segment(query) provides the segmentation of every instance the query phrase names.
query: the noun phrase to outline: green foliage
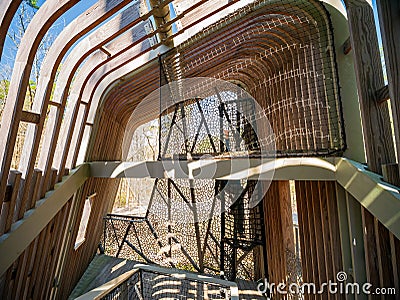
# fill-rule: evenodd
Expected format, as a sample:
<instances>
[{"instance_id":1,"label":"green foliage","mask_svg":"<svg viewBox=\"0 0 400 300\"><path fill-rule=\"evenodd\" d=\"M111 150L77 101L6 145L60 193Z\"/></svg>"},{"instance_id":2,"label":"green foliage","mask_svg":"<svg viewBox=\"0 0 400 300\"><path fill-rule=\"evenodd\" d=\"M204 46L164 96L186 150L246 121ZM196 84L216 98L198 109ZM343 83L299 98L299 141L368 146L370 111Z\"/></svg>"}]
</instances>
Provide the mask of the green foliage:
<instances>
[{"instance_id":1,"label":"green foliage","mask_svg":"<svg viewBox=\"0 0 400 300\"><path fill-rule=\"evenodd\" d=\"M3 105L7 96L9 88L10 82L9 80L3 79L4 80L0 80L0 105Z\"/></svg>"},{"instance_id":2,"label":"green foliage","mask_svg":"<svg viewBox=\"0 0 400 300\"><path fill-rule=\"evenodd\" d=\"M36 3L39 1L35 0L25 0L26 3L33 8L38 9L39 9L39 5Z\"/></svg>"},{"instance_id":3,"label":"green foliage","mask_svg":"<svg viewBox=\"0 0 400 300\"><path fill-rule=\"evenodd\" d=\"M197 271L191 264L182 262L178 262L176 265L176 266L178 269L192 272L197 272Z\"/></svg>"}]
</instances>

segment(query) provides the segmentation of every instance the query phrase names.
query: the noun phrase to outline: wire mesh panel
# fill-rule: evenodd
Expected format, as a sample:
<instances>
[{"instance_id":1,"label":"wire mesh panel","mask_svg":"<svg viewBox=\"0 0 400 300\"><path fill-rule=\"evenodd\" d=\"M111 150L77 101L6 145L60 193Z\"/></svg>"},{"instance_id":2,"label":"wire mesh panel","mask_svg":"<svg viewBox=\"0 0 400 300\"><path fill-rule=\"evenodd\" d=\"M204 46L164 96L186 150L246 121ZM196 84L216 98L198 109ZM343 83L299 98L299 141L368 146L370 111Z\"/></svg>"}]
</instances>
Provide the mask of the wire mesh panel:
<instances>
[{"instance_id":1,"label":"wire mesh panel","mask_svg":"<svg viewBox=\"0 0 400 300\"><path fill-rule=\"evenodd\" d=\"M138 272L136 273L135 273L131 276L125 281L124 281L100 299L105 300L128 299L133 300L143 300L142 294L140 290L140 273ZM148 299L150 298L145 298Z\"/></svg>"},{"instance_id":2,"label":"wire mesh panel","mask_svg":"<svg viewBox=\"0 0 400 300\"><path fill-rule=\"evenodd\" d=\"M332 28L329 15L320 1L274 0L259 0L232 13L172 50L161 59L164 74L167 82L198 76L218 78L238 84L254 97L262 107L273 128L276 138L277 156L312 155L323 155L340 154L345 148L345 143ZM254 115L255 120L261 116ZM263 144L268 141L258 141Z\"/></svg>"},{"instance_id":3,"label":"wire mesh panel","mask_svg":"<svg viewBox=\"0 0 400 300\"><path fill-rule=\"evenodd\" d=\"M263 237L262 227L263 217L259 206L249 209L249 203L256 182L244 182L244 191L236 202L231 202L227 191L222 202L216 201L212 204L205 202L204 206L194 205L202 199L208 199L208 195L215 193L224 187L220 181L208 181L214 191L208 191L196 181L196 185L178 185L169 179L162 180L158 178L146 218L128 216L108 215L104 220L104 226L103 243L106 254L113 256L187 270L216 275L220 275L223 270L227 274L231 274L228 278L240 278L248 280L255 280L253 250L257 246L262 245ZM174 206L170 206L166 201L181 198ZM221 211L221 205L228 204L225 212ZM210 213L214 209L218 211L210 217ZM172 218L172 210L178 215ZM195 218L202 218L195 223ZM182 216L179 223L178 216ZM185 217L192 218L185 221ZM178 204L184 206L179 208Z\"/></svg>"},{"instance_id":4,"label":"wire mesh panel","mask_svg":"<svg viewBox=\"0 0 400 300\"><path fill-rule=\"evenodd\" d=\"M189 97L161 111L163 95L160 94L159 160L195 160L203 156L263 155L259 150L271 142L269 137L259 138L255 133L258 121L266 116L271 124L275 136L276 156L339 155L345 148L345 142L338 82L332 29L328 12L320 1L274 0L258 0L230 14L160 57L160 82L164 84L186 78L197 77L210 77L229 81L243 88L262 108L262 114L254 109L254 102L238 93L217 90L204 98ZM224 194L228 194L236 188L244 190L236 201L229 201L229 197L214 202L224 183L211 180L158 179L155 183L147 214L144 222L125 220L128 224L119 227L120 233L112 232L116 229L108 223L105 236L120 241L116 252L120 255L184 269L215 274L223 270L228 278L254 279L254 263L264 241L262 207L250 208L251 195L257 195L256 184L250 181L231 181ZM210 210L216 212L210 216Z\"/></svg>"},{"instance_id":5,"label":"wire mesh panel","mask_svg":"<svg viewBox=\"0 0 400 300\"><path fill-rule=\"evenodd\" d=\"M253 155L260 152L260 148L256 131L256 120L252 114L255 111L253 99L244 98L232 91L216 91L215 94L203 99L191 99L177 104L163 113L160 119L160 153L162 159L173 158L198 158L206 154L216 156L224 153L235 154L236 156L247 155Z\"/></svg>"}]
</instances>

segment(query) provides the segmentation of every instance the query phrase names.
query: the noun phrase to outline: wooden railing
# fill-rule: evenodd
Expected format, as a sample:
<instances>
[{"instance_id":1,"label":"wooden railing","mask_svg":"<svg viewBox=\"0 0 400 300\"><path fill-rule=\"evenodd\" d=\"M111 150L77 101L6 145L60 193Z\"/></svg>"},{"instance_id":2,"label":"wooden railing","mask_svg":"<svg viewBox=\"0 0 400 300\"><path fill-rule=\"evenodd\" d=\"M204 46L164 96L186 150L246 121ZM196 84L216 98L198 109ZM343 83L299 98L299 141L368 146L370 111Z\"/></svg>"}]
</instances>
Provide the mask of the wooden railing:
<instances>
[{"instance_id":1,"label":"wooden railing","mask_svg":"<svg viewBox=\"0 0 400 300\"><path fill-rule=\"evenodd\" d=\"M188 292L192 294L194 298L205 299L224 299L239 300L239 295L238 288L236 283L207 276L183 271L176 269L170 269L140 264L136 264L134 269L121 275L118 277L92 290L77 298L77 300L102 299L153 299L161 294L168 299L180 299L179 296L187 296ZM158 281L163 281L162 285L156 283L156 276Z\"/></svg>"}]
</instances>

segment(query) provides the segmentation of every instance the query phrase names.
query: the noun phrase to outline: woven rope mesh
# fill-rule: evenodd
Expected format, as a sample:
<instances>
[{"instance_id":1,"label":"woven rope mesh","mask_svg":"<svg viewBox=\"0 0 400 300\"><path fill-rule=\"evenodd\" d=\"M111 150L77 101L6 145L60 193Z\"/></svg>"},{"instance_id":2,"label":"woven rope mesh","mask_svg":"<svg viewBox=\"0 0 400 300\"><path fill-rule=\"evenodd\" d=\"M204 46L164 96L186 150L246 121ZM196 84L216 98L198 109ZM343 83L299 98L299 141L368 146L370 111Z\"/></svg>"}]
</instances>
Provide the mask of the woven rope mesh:
<instances>
[{"instance_id":1,"label":"woven rope mesh","mask_svg":"<svg viewBox=\"0 0 400 300\"><path fill-rule=\"evenodd\" d=\"M135 300L150 299L164 299L166 300L173 299L230 299L230 287L219 284L200 281L185 278L181 278L165 273L160 273L143 270L139 270L130 277L115 288L102 298L103 300L120 299L131 299Z\"/></svg>"},{"instance_id":2,"label":"woven rope mesh","mask_svg":"<svg viewBox=\"0 0 400 300\"><path fill-rule=\"evenodd\" d=\"M345 144L333 35L328 13L319 1L271 0L261 0L253 3L229 15L164 55L160 57L160 85L181 79L195 77L210 77L229 81L241 87L258 102L268 119L275 134L276 156L319 156L340 155L345 148ZM193 271L201 271L217 275L223 270L228 278L256 279L254 267L264 237L262 228L264 214L261 206L249 209L249 194L253 193L256 185L250 181L235 183L246 190L235 203L219 201L214 208L218 213L209 220L199 220L197 214L207 214L214 197L224 183L213 180L196 180L192 183L187 180L157 179L145 221L119 220L106 219L105 240L106 253L136 260L146 261ZM252 130L263 114L254 114L254 103L240 94L217 92L206 99L193 98L179 103L160 113L160 159L178 159L199 158L206 154L218 156L228 153L232 155L260 155L259 149L272 142L267 137L259 139ZM117 247L108 242L109 239L118 240Z\"/></svg>"},{"instance_id":3,"label":"woven rope mesh","mask_svg":"<svg viewBox=\"0 0 400 300\"><path fill-rule=\"evenodd\" d=\"M345 147L337 73L335 61L333 34L328 15L322 4L316 1L264 1L255 2L237 11L204 30L209 36L203 38L204 34L198 34L185 43L173 49L161 59L166 82L193 77L211 77L237 83L256 99L263 109L273 128L276 138L277 156L310 155L325 155L340 154ZM163 122L161 126L169 126L168 122ZM253 119L261 117L254 114ZM210 153L215 154L210 147ZM200 120L200 111L197 118ZM259 143L269 142L264 140Z\"/></svg>"}]
</instances>

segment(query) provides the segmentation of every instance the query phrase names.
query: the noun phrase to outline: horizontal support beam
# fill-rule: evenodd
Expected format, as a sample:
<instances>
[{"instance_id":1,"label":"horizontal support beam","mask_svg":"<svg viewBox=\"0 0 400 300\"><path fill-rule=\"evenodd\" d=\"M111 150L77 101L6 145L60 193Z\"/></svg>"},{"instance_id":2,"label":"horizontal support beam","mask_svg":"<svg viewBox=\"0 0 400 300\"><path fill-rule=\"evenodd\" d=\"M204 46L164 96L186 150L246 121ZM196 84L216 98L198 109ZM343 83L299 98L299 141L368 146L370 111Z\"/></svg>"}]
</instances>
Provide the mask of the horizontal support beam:
<instances>
[{"instance_id":1,"label":"horizontal support beam","mask_svg":"<svg viewBox=\"0 0 400 300\"><path fill-rule=\"evenodd\" d=\"M132 162L90 162L91 177L112 178L172 178L205 179L236 180L242 179L279 180L315 180L336 181L335 174L336 169L333 163L319 158L284 158L272 160L271 159L241 158L236 158L232 159L206 159L189 162L187 161L154 161Z\"/></svg>"},{"instance_id":2,"label":"horizontal support beam","mask_svg":"<svg viewBox=\"0 0 400 300\"><path fill-rule=\"evenodd\" d=\"M0 237L0 276L5 273L12 264L38 235L76 192L79 188L90 176L90 169L88 165L84 164L71 171L70 175L64 177L63 180L55 185L55 189L46 193L45 197L36 203L36 207L26 212L23 218L13 224L10 231Z\"/></svg>"},{"instance_id":3,"label":"horizontal support beam","mask_svg":"<svg viewBox=\"0 0 400 300\"><path fill-rule=\"evenodd\" d=\"M400 239L400 192L399 187L396 187L385 182L381 176L368 170L366 166L360 163L346 159L341 158L336 162L337 169L336 174L337 182L349 193L356 199L386 227L398 238Z\"/></svg>"},{"instance_id":4,"label":"horizontal support beam","mask_svg":"<svg viewBox=\"0 0 400 300\"><path fill-rule=\"evenodd\" d=\"M337 158L332 160L316 158L284 158L273 160L235 158L233 159L217 159L201 160L192 162L182 161L123 162L90 162L91 174L94 177L119 178L181 178L235 180L241 179L282 180L303 180L336 181L342 186L369 211L376 217L396 236L400 239L400 197L399 188L385 182L381 176L368 170L364 165L345 158Z\"/></svg>"},{"instance_id":5,"label":"horizontal support beam","mask_svg":"<svg viewBox=\"0 0 400 300\"><path fill-rule=\"evenodd\" d=\"M26 122L37 124L40 122L40 115L36 113L34 113L27 111L22 111L21 120L21 121Z\"/></svg>"}]
</instances>

